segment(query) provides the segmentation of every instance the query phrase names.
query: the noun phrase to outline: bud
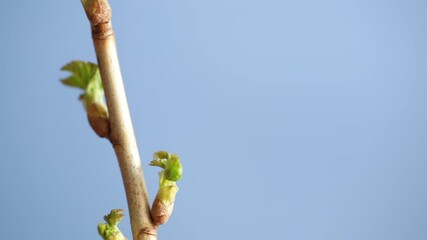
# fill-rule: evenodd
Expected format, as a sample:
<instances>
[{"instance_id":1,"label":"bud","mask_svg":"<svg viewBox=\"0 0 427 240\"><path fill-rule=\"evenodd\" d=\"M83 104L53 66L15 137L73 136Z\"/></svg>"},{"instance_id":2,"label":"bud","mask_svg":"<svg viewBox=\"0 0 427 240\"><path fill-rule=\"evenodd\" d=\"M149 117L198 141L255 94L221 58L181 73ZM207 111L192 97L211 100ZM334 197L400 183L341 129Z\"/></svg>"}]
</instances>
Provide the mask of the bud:
<instances>
[{"instance_id":1,"label":"bud","mask_svg":"<svg viewBox=\"0 0 427 240\"><path fill-rule=\"evenodd\" d=\"M183 170L182 164L180 162L179 156L175 154L170 154L167 152L163 151L159 151L155 153L154 154L153 159L150 163L151 166L156 166L160 167L164 169L164 178L165 178L170 181L177 181L181 179L182 178Z\"/></svg>"},{"instance_id":2,"label":"bud","mask_svg":"<svg viewBox=\"0 0 427 240\"><path fill-rule=\"evenodd\" d=\"M126 239L117 226L117 225L124 216L123 211L122 209L114 209L108 215L104 216L104 220L107 222L98 224L98 232L101 237L105 240L126 240Z\"/></svg>"},{"instance_id":3,"label":"bud","mask_svg":"<svg viewBox=\"0 0 427 240\"><path fill-rule=\"evenodd\" d=\"M71 76L61 80L63 84L72 87L78 88L84 91L79 98L82 102L87 113L88 121L92 128L98 136L108 138L110 134L110 127L107 108L103 101L104 91L102 82L98 66L95 63L78 61L73 61L62 67L61 70L71 72ZM82 1L84 5L96 5L97 1L95 0Z\"/></svg>"},{"instance_id":4,"label":"bud","mask_svg":"<svg viewBox=\"0 0 427 240\"><path fill-rule=\"evenodd\" d=\"M170 154L164 151L159 151L154 154L153 159L150 163L151 166L156 166L160 167L164 169L159 174L160 178L159 183L159 189L155 199L152 206L151 213L153 220L156 225L165 224L169 219L173 211L176 195L179 189L175 182L182 178L183 170L182 165L177 154Z\"/></svg>"},{"instance_id":5,"label":"bud","mask_svg":"<svg viewBox=\"0 0 427 240\"><path fill-rule=\"evenodd\" d=\"M87 16L89 20L93 25L97 25L101 23L110 21L111 17L111 8L107 0L81 0L83 6Z\"/></svg>"},{"instance_id":6,"label":"bud","mask_svg":"<svg viewBox=\"0 0 427 240\"><path fill-rule=\"evenodd\" d=\"M177 181L181 179L182 178L183 170L182 164L180 163L179 158L176 154L172 154L168 161L168 162L165 168L165 178L168 180L173 181Z\"/></svg>"},{"instance_id":7,"label":"bud","mask_svg":"<svg viewBox=\"0 0 427 240\"><path fill-rule=\"evenodd\" d=\"M110 134L110 124L109 120L108 111L104 103L100 102L93 102L88 105L87 110L87 115L89 123L92 128L98 136L104 138L108 138Z\"/></svg>"},{"instance_id":8,"label":"bud","mask_svg":"<svg viewBox=\"0 0 427 240\"><path fill-rule=\"evenodd\" d=\"M159 190L153 203L153 205L151 211L151 215L155 224L160 225L165 224L169 219L173 211L176 194L177 193L179 189L174 182L173 185L167 186L159 189Z\"/></svg>"}]
</instances>

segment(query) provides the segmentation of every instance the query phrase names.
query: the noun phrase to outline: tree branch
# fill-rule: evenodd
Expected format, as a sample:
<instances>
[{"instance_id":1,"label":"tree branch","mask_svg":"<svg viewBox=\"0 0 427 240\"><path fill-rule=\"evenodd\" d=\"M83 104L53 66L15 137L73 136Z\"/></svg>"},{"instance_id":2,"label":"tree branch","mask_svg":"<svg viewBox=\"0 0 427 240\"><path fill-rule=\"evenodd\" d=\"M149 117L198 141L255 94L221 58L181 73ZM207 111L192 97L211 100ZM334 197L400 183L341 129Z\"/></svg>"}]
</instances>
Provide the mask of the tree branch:
<instances>
[{"instance_id":1,"label":"tree branch","mask_svg":"<svg viewBox=\"0 0 427 240\"><path fill-rule=\"evenodd\" d=\"M139 154L129 111L120 69L117 53L114 34L111 23L111 9L107 0L81 0L91 25L93 40L101 76L105 92L105 95L109 113L110 127L111 129L109 139L113 146L117 156L124 184L129 209L133 238L135 240L157 240L157 226L153 223L150 212L148 197Z\"/></svg>"}]
</instances>

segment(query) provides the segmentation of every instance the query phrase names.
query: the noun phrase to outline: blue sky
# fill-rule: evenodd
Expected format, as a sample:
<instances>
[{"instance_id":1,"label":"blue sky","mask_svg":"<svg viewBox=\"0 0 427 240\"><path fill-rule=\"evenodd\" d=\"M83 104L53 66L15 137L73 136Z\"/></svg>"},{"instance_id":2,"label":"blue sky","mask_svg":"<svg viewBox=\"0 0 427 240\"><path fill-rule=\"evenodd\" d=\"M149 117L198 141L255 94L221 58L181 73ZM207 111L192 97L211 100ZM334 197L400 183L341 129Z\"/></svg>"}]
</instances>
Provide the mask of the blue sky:
<instances>
[{"instance_id":1,"label":"blue sky","mask_svg":"<svg viewBox=\"0 0 427 240\"><path fill-rule=\"evenodd\" d=\"M159 239L290 239L294 240L427 239L427 176L427 116L426 111L427 91L427 1L281 1L277 0L157 1L112 1L113 19L122 71L151 201L156 193L158 168L147 167L152 153L160 149L180 154L185 170L172 219L159 231ZM96 136L89 128L82 105L77 100L79 91L61 86L59 79L68 75L58 69L71 60L96 61L90 35L90 28L79 1L17 1L1 1L0 76L3 91L0 96L1 132L0 202L3 216L0 220L0 239L97 239L96 225L110 209L127 207L117 162L110 144ZM120 226L131 239L129 222L126 218Z\"/></svg>"}]
</instances>

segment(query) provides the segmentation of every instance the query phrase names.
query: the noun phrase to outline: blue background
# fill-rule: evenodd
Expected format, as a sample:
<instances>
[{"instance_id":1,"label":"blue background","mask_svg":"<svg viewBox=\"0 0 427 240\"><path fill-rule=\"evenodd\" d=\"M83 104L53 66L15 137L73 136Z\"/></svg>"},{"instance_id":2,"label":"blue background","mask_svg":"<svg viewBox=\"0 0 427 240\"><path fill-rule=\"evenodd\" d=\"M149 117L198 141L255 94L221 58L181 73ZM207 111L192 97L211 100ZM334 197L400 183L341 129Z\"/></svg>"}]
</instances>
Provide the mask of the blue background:
<instances>
[{"instance_id":1,"label":"blue background","mask_svg":"<svg viewBox=\"0 0 427 240\"><path fill-rule=\"evenodd\" d=\"M247 0L111 1L122 70L151 200L157 189L157 168L147 167L153 152L161 149L180 154L185 170L172 219L159 231L159 239L323 239L327 240L356 239L427 239L427 113L427 2L423 0L323 1ZM62 86L58 80L69 74L59 70L62 65L76 59L95 61L89 25L79 1L22 0L0 2L0 79L1 83L0 106L0 158L0 239L98 239L96 225L110 209L127 207L117 162L110 144L96 136L89 127L76 90ZM120 226L131 239L129 221L125 219Z\"/></svg>"}]
</instances>

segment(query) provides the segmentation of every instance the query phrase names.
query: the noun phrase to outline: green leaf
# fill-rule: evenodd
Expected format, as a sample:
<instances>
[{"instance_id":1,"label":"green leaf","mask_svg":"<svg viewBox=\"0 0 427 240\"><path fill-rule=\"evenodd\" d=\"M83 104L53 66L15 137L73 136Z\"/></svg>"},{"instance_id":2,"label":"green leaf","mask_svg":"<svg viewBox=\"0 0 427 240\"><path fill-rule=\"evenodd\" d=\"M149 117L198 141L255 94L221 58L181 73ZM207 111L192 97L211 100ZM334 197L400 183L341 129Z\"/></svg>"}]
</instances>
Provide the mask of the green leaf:
<instances>
[{"instance_id":1,"label":"green leaf","mask_svg":"<svg viewBox=\"0 0 427 240\"><path fill-rule=\"evenodd\" d=\"M100 74L98 67L95 63L79 61L72 61L60 69L72 73L69 77L61 80L63 84L84 90L84 93L80 95L79 99L82 101L86 109L93 103L97 102L102 104L104 95L104 91Z\"/></svg>"},{"instance_id":2,"label":"green leaf","mask_svg":"<svg viewBox=\"0 0 427 240\"><path fill-rule=\"evenodd\" d=\"M112 210L111 210L110 214L104 216L104 220L111 226L117 226L117 225L121 220L124 216L123 212L125 211L122 209L114 209Z\"/></svg>"},{"instance_id":3,"label":"green leaf","mask_svg":"<svg viewBox=\"0 0 427 240\"><path fill-rule=\"evenodd\" d=\"M169 157L169 153L165 151L157 151L159 152L155 152L153 156L153 160L150 162L150 166L157 166L163 168L163 169L166 168Z\"/></svg>"},{"instance_id":4,"label":"green leaf","mask_svg":"<svg viewBox=\"0 0 427 240\"><path fill-rule=\"evenodd\" d=\"M170 154L168 152L164 151L157 151L159 152L155 152L153 156L154 159L169 159L170 155L169 157Z\"/></svg>"},{"instance_id":5,"label":"green leaf","mask_svg":"<svg viewBox=\"0 0 427 240\"><path fill-rule=\"evenodd\" d=\"M177 181L181 179L182 178L183 170L182 164L180 162L178 155L174 154L172 154L169 160L165 169L165 178L168 180L173 181Z\"/></svg>"},{"instance_id":6,"label":"green leaf","mask_svg":"<svg viewBox=\"0 0 427 240\"><path fill-rule=\"evenodd\" d=\"M160 167L164 169L161 173L161 177L160 184L164 184L162 183L163 179L171 181L177 181L181 179L182 178L183 170L182 164L180 162L179 156L175 154L169 154L168 152L164 151L159 151L155 153L154 154L153 159L150 163L151 166L156 166Z\"/></svg>"},{"instance_id":7,"label":"green leaf","mask_svg":"<svg viewBox=\"0 0 427 240\"><path fill-rule=\"evenodd\" d=\"M90 125L97 135L104 138L109 138L110 132L110 124L108 114L108 110L104 102L104 91L99 69L96 63L78 61L72 61L61 68L61 70L70 72L71 76L61 80L64 85L82 89L83 93L79 97L83 104L87 114Z\"/></svg>"},{"instance_id":8,"label":"green leaf","mask_svg":"<svg viewBox=\"0 0 427 240\"><path fill-rule=\"evenodd\" d=\"M78 88L85 90L90 82L96 82L101 80L99 72L98 67L95 63L79 61L72 61L61 68L61 70L70 72L72 75L67 78L61 80L65 85Z\"/></svg>"},{"instance_id":9,"label":"green leaf","mask_svg":"<svg viewBox=\"0 0 427 240\"><path fill-rule=\"evenodd\" d=\"M150 163L149 165L152 166L157 166L163 168L165 168L167 164L167 159L153 159Z\"/></svg>"}]
</instances>

